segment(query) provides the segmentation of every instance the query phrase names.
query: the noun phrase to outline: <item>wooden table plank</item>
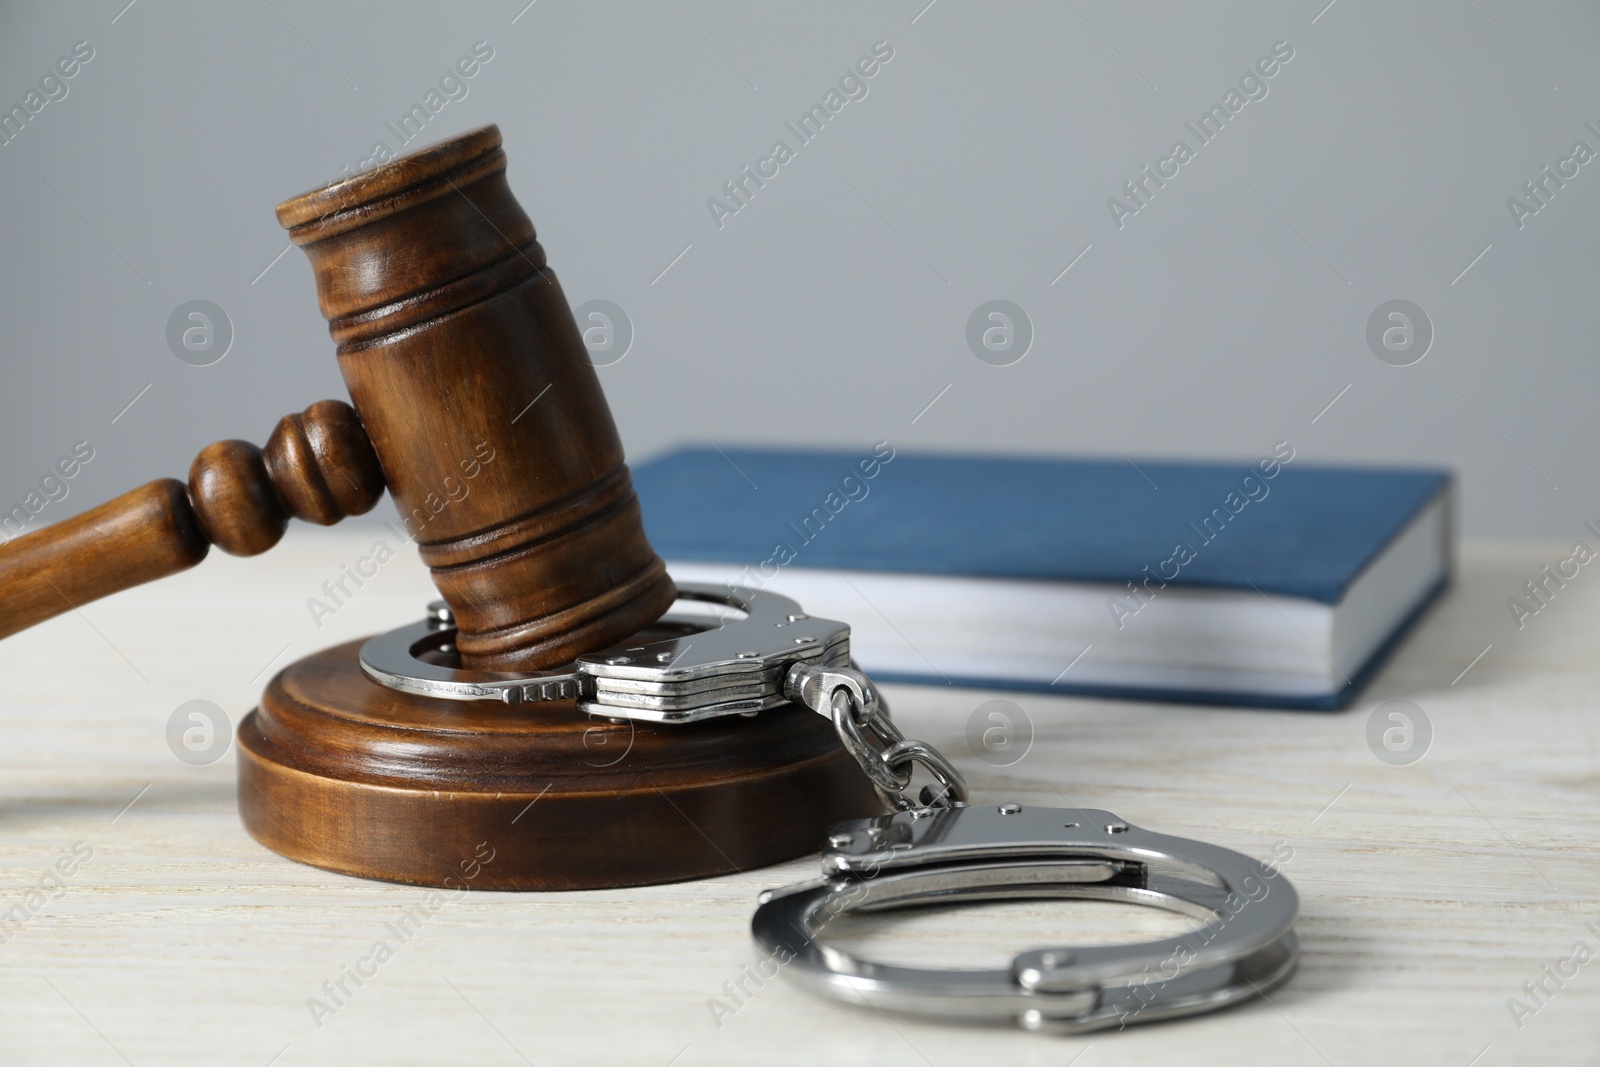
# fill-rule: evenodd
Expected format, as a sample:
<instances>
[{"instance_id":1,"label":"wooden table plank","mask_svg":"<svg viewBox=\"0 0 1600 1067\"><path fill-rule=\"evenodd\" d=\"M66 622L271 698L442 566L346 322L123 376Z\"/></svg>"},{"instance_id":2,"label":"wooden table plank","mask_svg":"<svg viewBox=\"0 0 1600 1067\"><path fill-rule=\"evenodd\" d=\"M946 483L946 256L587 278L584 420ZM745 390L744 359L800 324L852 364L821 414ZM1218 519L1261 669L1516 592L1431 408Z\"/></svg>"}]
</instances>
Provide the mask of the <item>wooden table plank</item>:
<instances>
[{"instance_id":1,"label":"wooden table plank","mask_svg":"<svg viewBox=\"0 0 1600 1067\"><path fill-rule=\"evenodd\" d=\"M0 908L32 913L0 934L0 1062L100 1064L538 1063L617 1064L815 1063L1238 1064L1594 1063L1600 1047L1600 961L1555 984L1541 975L1583 942L1600 955L1600 753L1596 723L1600 580L1581 574L1519 632L1505 604L1560 546L1519 544L1467 546L1461 582L1350 712L1335 715L1193 708L890 686L897 719L956 758L981 800L1105 807L1135 823L1265 856L1281 841L1295 850L1285 868L1303 895L1301 972L1268 1002L1196 1020L1074 1039L934 1024L820 1002L776 982L734 988L754 956L746 928L758 889L812 876L816 859L709 881L636 890L555 895L470 893L448 900L402 945L386 927L425 898L422 889L363 882L295 865L254 845L234 814L232 755L207 768L184 765L166 748L166 719L186 699L213 699L238 722L274 663L414 617L432 592L422 567L403 553L317 629L304 601L387 531L373 527L297 532L261 559L214 558L189 574L85 608L1 643ZM1180 929L1169 916L1099 905L1039 902L850 924L855 943L897 959L982 964L1043 940L1112 940ZM971 758L964 737L970 712L997 694L1022 706L1037 732L1028 757L1000 771ZM1369 711L1392 697L1415 701L1433 722L1432 749L1411 767L1381 763L1364 739ZM306 1003L385 938L395 953L335 1011L315 1021ZM28 895L76 841L93 855L45 894ZM1515 996L1538 1008L1516 1023L1507 1002ZM1543 981L1553 994L1533 1001L1522 984Z\"/></svg>"}]
</instances>

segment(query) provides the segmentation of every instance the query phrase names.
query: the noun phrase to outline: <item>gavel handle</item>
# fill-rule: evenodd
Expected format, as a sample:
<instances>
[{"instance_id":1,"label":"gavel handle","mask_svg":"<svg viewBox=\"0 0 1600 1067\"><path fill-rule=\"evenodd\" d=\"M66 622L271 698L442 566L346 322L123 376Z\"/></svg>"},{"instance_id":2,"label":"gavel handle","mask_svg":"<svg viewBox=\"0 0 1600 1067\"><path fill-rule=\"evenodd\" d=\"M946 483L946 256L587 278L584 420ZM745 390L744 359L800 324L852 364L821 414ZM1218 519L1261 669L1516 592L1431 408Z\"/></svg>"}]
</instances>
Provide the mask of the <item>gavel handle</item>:
<instances>
[{"instance_id":1,"label":"gavel handle","mask_svg":"<svg viewBox=\"0 0 1600 1067\"><path fill-rule=\"evenodd\" d=\"M0 637L9 636L85 603L187 569L204 559L210 546L189 503L185 485L173 478L151 482L86 512L0 546L0 589L4 590L5 611L0 616Z\"/></svg>"},{"instance_id":2,"label":"gavel handle","mask_svg":"<svg viewBox=\"0 0 1600 1067\"><path fill-rule=\"evenodd\" d=\"M264 449L236 439L214 443L196 455L187 485L172 478L153 481L77 516L0 545L0 639L96 599L185 570L203 560L213 543L233 555L255 555L278 543L291 516L325 525L372 509L385 486L378 460L353 409L340 401L322 401L279 422Z\"/></svg>"}]
</instances>

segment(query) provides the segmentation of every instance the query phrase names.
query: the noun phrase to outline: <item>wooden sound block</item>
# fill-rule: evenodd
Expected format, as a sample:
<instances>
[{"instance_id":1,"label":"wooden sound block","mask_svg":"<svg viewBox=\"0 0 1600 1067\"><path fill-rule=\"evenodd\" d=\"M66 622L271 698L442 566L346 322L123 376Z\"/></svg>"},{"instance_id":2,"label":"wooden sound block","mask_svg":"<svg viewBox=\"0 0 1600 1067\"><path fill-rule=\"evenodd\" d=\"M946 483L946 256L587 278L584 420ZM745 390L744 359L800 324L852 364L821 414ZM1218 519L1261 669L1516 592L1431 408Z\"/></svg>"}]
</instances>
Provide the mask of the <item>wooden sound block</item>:
<instances>
[{"instance_id":1,"label":"wooden sound block","mask_svg":"<svg viewBox=\"0 0 1600 1067\"><path fill-rule=\"evenodd\" d=\"M819 850L832 822L882 813L883 807L825 719L799 706L672 726L590 718L568 701L512 707L492 702L458 702L410 695L380 686L361 672L358 640L293 662L275 677L239 729L239 802L245 828L261 844L292 859L345 874L421 885L510 890L572 890L647 885L718 875L769 865Z\"/></svg>"}]
</instances>

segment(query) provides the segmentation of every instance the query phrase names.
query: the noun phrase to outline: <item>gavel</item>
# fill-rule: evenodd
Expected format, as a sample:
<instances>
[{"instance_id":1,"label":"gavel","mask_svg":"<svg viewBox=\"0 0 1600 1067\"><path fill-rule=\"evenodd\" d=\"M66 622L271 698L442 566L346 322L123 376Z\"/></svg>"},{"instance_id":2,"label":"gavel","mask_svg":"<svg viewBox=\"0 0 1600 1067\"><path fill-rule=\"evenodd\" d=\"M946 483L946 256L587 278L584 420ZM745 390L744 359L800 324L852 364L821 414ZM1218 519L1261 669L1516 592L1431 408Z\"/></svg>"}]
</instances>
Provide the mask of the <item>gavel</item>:
<instances>
[{"instance_id":1,"label":"gavel","mask_svg":"<svg viewBox=\"0 0 1600 1067\"><path fill-rule=\"evenodd\" d=\"M281 538L291 517L326 525L372 509L386 487L451 613L452 673L514 682L616 647L622 657L649 632L690 624L666 617L678 593L647 538L617 432L572 314L528 219L509 189L499 131L490 125L278 205L277 218L308 256L352 405L326 399L280 421L263 448L231 439L201 449L185 482L159 479L78 516L0 546L0 637L105 595L196 565L213 545L238 556L265 552ZM671 727L585 713L567 689L533 705L451 700L390 686L371 670L363 648L380 637L314 651L280 668L236 730L238 808L246 831L287 857L342 873L425 885L548 890L641 885L748 869L811 852L829 824L882 809L827 719L794 704Z\"/></svg>"},{"instance_id":2,"label":"gavel","mask_svg":"<svg viewBox=\"0 0 1600 1067\"><path fill-rule=\"evenodd\" d=\"M495 671L543 669L628 637L659 617L674 602L674 585L647 540L617 431L575 321L530 221L509 188L499 129L489 126L278 205L277 218L313 264L318 295L353 406L328 399L279 421L264 449L240 440L217 441L197 454L186 482L158 479L75 517L0 545L1 638L98 598L195 566L213 545L233 555L257 555L279 542L291 517L325 525L372 509L386 485L458 627L457 645L463 667Z\"/></svg>"}]
</instances>

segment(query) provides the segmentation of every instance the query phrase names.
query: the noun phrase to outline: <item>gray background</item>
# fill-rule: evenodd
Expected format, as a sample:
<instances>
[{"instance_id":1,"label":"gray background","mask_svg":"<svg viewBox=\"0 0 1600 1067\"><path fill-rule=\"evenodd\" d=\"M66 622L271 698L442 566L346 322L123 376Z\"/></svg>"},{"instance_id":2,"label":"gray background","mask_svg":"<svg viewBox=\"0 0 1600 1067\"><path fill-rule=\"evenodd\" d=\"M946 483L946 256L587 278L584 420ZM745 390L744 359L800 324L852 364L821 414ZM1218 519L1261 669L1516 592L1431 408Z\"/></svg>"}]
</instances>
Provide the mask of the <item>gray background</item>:
<instances>
[{"instance_id":1,"label":"gray background","mask_svg":"<svg viewBox=\"0 0 1600 1067\"><path fill-rule=\"evenodd\" d=\"M263 440L279 414L343 392L304 256L287 246L271 208L358 161L476 40L495 55L414 145L493 121L503 128L513 184L573 302L611 299L631 316L637 340L601 377L633 459L689 441L863 446L884 437L900 448L1252 458L1285 438L1307 459L1450 465L1460 473L1467 534L1576 536L1600 511L1596 482L1593 235L1600 212L1600 161L1587 167L1519 232L1507 198L1600 126L1600 8L1580 3L1322 1L1196 4L902 2L769 5L663 0L624 4L325 4L288 0L211 5L112 0L91 4L6 6L0 17L0 101L9 108L80 38L96 56L0 155L0 305L6 369L0 399L0 508L10 508L76 439L90 440L97 456L39 521L59 519L157 475L182 476L199 447L224 436ZM1176 139L1279 39L1296 51L1268 88L1120 231L1105 202ZM815 141L719 230L705 202L775 140L879 39L896 55ZM230 354L209 368L180 363L164 340L169 313L196 297L222 305L237 332ZM1415 300L1434 321L1433 350L1409 368L1380 363L1364 340L1370 312L1392 298ZM1021 305L1036 330L1032 351L1012 367L980 363L964 340L972 309L995 297Z\"/></svg>"}]
</instances>

